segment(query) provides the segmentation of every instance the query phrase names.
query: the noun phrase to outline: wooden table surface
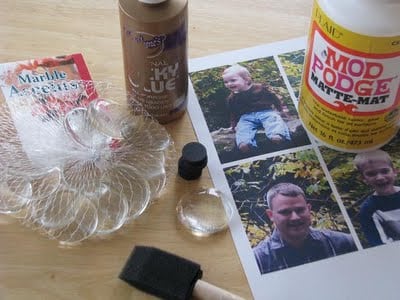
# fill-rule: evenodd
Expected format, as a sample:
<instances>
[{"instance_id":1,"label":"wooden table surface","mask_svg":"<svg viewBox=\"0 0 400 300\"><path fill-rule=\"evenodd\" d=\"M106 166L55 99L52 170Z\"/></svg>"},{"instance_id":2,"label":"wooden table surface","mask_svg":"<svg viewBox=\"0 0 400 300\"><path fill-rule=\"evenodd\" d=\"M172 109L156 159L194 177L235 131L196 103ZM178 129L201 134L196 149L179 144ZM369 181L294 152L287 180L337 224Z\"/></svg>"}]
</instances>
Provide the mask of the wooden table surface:
<instances>
[{"instance_id":1,"label":"wooden table surface","mask_svg":"<svg viewBox=\"0 0 400 300\"><path fill-rule=\"evenodd\" d=\"M162 198L133 223L125 226L105 240L93 239L84 241L81 245L68 249L59 247L57 242L49 239L22 225L17 219L0 214L0 299L153 299L153 297L137 290L118 279L118 275L128 256L135 245L149 245L173 252L197 262L202 266L204 280L229 290L247 299L253 298L229 231L207 238L199 239L192 236L177 223L175 212L175 206L180 196L186 191L202 186L212 186L209 174L206 170L200 179L189 182L175 176L171 176ZM48 0L2 0L0 12L0 63L80 52L83 54L94 80L106 80L123 87L123 68L117 0L66 0L62 1ZM254 0L250 1L236 0L191 0L189 4L189 57L194 58L306 35L308 28L312 0ZM166 126L174 139L178 154L185 143L196 140L188 114Z\"/></svg>"}]
</instances>

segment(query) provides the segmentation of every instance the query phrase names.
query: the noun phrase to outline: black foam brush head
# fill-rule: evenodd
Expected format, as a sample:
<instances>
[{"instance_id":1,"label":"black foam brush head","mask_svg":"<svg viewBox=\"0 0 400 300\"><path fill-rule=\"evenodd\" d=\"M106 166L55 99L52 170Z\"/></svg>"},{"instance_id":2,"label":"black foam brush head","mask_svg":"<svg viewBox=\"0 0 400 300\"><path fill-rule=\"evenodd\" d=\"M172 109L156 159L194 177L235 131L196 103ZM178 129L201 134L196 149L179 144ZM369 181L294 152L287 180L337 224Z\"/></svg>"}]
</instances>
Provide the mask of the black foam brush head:
<instances>
[{"instance_id":1,"label":"black foam brush head","mask_svg":"<svg viewBox=\"0 0 400 300\"><path fill-rule=\"evenodd\" d=\"M183 300L190 299L195 285L198 279L202 278L202 271L199 264L178 256L153 247L141 246L136 246L133 250L119 276L120 279L141 290L167 300Z\"/></svg>"}]
</instances>

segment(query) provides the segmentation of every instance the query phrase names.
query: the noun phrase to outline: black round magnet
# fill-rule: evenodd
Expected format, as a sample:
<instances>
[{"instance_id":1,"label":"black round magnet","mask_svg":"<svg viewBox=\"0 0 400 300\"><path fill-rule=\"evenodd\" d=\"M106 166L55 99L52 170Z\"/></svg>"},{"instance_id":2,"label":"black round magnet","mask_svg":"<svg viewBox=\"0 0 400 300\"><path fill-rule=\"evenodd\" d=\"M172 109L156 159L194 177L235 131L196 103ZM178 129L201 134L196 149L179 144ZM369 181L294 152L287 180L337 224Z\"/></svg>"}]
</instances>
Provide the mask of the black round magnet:
<instances>
[{"instance_id":1,"label":"black round magnet","mask_svg":"<svg viewBox=\"0 0 400 300\"><path fill-rule=\"evenodd\" d=\"M200 177L202 173L202 169L207 165L208 160L206 148L201 143L197 142L190 142L183 147L182 151L182 155L178 162L178 174L183 178L187 180L192 180L196 179Z\"/></svg>"}]
</instances>

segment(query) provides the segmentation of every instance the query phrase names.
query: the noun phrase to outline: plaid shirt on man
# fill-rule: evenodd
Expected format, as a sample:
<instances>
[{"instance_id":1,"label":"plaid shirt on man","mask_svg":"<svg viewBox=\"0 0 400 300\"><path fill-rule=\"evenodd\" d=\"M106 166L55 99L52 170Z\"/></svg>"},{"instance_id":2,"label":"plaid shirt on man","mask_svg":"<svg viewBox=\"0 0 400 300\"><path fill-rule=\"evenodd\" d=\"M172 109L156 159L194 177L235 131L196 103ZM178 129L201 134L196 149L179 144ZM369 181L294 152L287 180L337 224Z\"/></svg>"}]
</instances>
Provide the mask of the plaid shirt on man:
<instances>
[{"instance_id":1,"label":"plaid shirt on man","mask_svg":"<svg viewBox=\"0 0 400 300\"><path fill-rule=\"evenodd\" d=\"M318 230L310 228L309 234L302 247L300 248L295 248L288 245L283 241L279 232L277 229L274 230L271 237L261 242L253 249L256 260L260 270L261 274L267 273L288 268L334 256L343 254L357 250L354 242L350 234L328 230Z\"/></svg>"}]
</instances>

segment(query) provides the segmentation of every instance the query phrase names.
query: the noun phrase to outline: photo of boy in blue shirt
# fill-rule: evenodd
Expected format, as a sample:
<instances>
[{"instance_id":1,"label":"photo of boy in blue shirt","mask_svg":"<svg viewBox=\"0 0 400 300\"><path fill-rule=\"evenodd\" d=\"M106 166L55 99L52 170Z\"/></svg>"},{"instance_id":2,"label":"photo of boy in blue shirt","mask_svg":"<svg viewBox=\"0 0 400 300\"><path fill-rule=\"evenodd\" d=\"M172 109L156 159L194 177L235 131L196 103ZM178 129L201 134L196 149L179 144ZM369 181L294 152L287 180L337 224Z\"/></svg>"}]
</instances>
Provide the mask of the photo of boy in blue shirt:
<instances>
[{"instance_id":1,"label":"photo of boy in blue shirt","mask_svg":"<svg viewBox=\"0 0 400 300\"><path fill-rule=\"evenodd\" d=\"M376 150L357 154L354 159L354 163L357 169L360 173L365 184L371 186L374 190L373 194L370 195L362 202L359 216L360 216L361 229L370 246L375 246L383 244L383 242L373 219L373 215L377 212L386 212L393 211L400 208L400 187L396 186L397 172L390 156L388 153L382 150Z\"/></svg>"}]
</instances>

